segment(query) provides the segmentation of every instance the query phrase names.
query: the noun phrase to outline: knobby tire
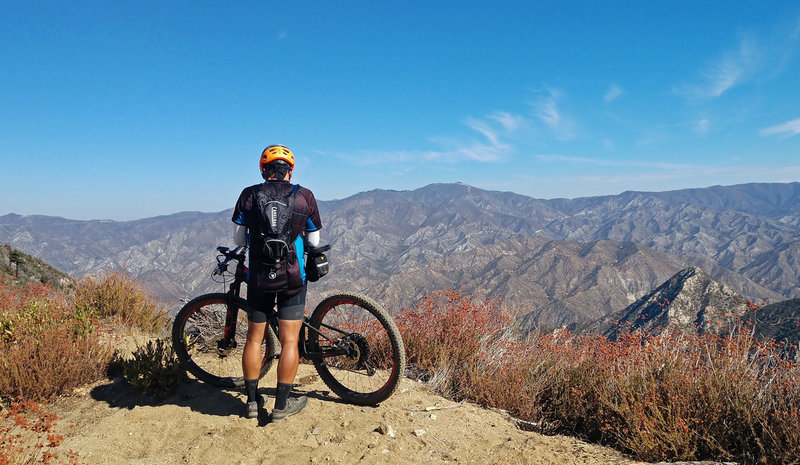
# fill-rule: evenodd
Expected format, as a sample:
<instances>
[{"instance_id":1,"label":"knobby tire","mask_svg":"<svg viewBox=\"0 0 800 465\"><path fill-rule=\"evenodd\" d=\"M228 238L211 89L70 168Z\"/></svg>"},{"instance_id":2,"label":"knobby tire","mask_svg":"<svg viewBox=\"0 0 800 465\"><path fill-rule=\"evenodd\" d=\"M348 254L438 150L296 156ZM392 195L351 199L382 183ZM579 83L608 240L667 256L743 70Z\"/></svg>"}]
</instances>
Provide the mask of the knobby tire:
<instances>
[{"instance_id":1,"label":"knobby tire","mask_svg":"<svg viewBox=\"0 0 800 465\"><path fill-rule=\"evenodd\" d=\"M242 367L242 355L245 344L247 331L246 300L236 297L233 304L237 315L235 339L235 347L219 348L218 343L223 337L227 310L226 300L228 295L220 292L200 296L185 304L175 317L172 330L172 342L177 357L184 368L198 379L220 388L233 389L243 386ZM275 334L267 324L262 351L262 364L259 377L263 377L271 367L277 344Z\"/></svg>"},{"instance_id":2,"label":"knobby tire","mask_svg":"<svg viewBox=\"0 0 800 465\"><path fill-rule=\"evenodd\" d=\"M387 399L396 389L404 373L406 363L404 345L399 331L391 317L378 303L363 295L355 293L344 293L328 297L318 304L309 320L310 326L324 335L308 329L308 347L312 353L328 352L329 356L314 358L314 365L324 383L337 395L347 402L359 405L375 405Z\"/></svg>"}]
</instances>

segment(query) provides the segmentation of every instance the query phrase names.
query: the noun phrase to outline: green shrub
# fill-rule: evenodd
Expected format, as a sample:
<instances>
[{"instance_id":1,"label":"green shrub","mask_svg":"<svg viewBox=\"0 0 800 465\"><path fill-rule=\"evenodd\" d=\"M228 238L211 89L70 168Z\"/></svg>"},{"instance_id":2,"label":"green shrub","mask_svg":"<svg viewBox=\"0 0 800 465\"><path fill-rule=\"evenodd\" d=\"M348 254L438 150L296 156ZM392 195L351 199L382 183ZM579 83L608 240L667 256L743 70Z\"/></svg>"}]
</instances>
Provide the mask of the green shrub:
<instances>
[{"instance_id":1,"label":"green shrub","mask_svg":"<svg viewBox=\"0 0 800 465\"><path fill-rule=\"evenodd\" d=\"M139 346L130 359L121 359L116 362L123 374L124 378L141 392L162 399L173 393L185 377L185 373L179 363L169 339L158 339L154 341L148 341L144 347Z\"/></svg>"}]
</instances>

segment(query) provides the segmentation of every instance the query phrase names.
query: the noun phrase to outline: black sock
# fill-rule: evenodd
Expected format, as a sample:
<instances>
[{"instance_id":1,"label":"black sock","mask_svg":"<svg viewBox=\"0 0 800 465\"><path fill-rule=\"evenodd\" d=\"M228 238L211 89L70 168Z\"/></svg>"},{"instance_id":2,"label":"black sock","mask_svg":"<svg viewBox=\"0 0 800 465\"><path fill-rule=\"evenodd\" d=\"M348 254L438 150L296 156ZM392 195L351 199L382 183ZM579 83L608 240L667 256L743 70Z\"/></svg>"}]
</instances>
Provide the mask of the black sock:
<instances>
[{"instance_id":1,"label":"black sock","mask_svg":"<svg viewBox=\"0 0 800 465\"><path fill-rule=\"evenodd\" d=\"M250 380L246 379L244 380L247 396L247 402L253 402L257 400L258 379L254 379Z\"/></svg>"},{"instance_id":2,"label":"black sock","mask_svg":"<svg viewBox=\"0 0 800 465\"><path fill-rule=\"evenodd\" d=\"M291 390L294 384L288 383L284 383L278 382L277 387L276 393L275 408L281 410L285 408L288 397Z\"/></svg>"}]
</instances>

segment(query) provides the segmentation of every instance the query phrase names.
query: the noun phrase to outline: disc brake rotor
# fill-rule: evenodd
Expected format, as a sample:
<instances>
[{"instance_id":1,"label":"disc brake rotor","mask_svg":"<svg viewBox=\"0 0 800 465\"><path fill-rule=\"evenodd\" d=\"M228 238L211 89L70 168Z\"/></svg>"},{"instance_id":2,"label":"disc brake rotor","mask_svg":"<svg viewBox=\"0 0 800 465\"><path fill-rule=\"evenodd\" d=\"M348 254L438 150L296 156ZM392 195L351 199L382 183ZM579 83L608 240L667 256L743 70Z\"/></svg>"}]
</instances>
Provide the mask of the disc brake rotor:
<instances>
[{"instance_id":1,"label":"disc brake rotor","mask_svg":"<svg viewBox=\"0 0 800 465\"><path fill-rule=\"evenodd\" d=\"M370 349L368 341L363 335L356 333L352 333L347 336L348 348L348 352L347 357L350 359L355 361L355 369L362 369L366 367L366 362L370 355Z\"/></svg>"}]
</instances>

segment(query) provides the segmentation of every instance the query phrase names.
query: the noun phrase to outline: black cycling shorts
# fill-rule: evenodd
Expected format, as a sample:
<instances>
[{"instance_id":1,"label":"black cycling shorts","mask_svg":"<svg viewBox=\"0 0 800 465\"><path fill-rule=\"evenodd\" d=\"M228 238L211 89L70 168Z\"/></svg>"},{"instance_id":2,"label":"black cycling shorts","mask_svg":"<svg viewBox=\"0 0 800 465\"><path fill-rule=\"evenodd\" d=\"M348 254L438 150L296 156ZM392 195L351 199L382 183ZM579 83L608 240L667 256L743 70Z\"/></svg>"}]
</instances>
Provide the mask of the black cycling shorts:
<instances>
[{"instance_id":1,"label":"black cycling shorts","mask_svg":"<svg viewBox=\"0 0 800 465\"><path fill-rule=\"evenodd\" d=\"M247 303L248 320L254 323L265 323L272 317L273 313L277 313L278 320L300 320L304 317L306 296L306 288L304 287L299 293L288 296L282 293L261 292L248 290ZM277 312L275 311L276 301L277 299Z\"/></svg>"}]
</instances>

